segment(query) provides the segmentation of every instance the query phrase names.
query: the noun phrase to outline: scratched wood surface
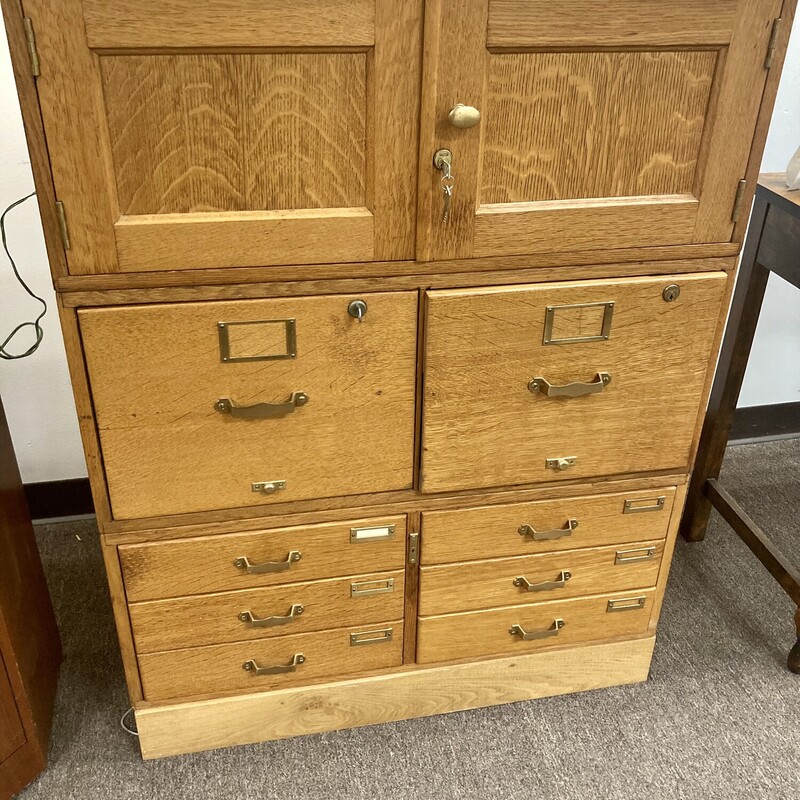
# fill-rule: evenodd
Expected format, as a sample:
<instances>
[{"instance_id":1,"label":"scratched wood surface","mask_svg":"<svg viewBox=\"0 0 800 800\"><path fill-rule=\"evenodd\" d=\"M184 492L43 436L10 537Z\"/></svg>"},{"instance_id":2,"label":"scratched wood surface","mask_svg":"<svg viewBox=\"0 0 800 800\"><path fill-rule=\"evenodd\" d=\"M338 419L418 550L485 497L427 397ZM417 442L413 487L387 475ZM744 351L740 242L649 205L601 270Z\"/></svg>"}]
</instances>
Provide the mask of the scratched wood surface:
<instances>
[{"instance_id":1,"label":"scratched wood surface","mask_svg":"<svg viewBox=\"0 0 800 800\"><path fill-rule=\"evenodd\" d=\"M121 213L144 214L365 206L366 53L161 54L159 55L117 55L100 57L100 62Z\"/></svg>"},{"instance_id":2,"label":"scratched wood surface","mask_svg":"<svg viewBox=\"0 0 800 800\"><path fill-rule=\"evenodd\" d=\"M682 52L597 52L493 54L489 56L480 203L503 203L597 197L682 194L691 193L717 57L716 51Z\"/></svg>"}]
</instances>

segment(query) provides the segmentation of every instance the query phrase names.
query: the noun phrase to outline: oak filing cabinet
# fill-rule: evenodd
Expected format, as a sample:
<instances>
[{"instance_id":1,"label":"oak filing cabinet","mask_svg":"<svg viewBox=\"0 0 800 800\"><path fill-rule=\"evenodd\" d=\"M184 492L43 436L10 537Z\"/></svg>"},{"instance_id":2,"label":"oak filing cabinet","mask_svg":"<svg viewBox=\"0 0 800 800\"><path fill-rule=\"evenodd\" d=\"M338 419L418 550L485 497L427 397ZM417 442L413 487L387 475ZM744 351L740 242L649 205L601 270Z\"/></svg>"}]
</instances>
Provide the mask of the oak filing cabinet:
<instances>
[{"instance_id":1,"label":"oak filing cabinet","mask_svg":"<svg viewBox=\"0 0 800 800\"><path fill-rule=\"evenodd\" d=\"M138 0L3 0L30 144L126 672L145 758L336 729L645 680L689 473L795 3L791 0L578 0L566 5L543 0Z\"/></svg>"}]
</instances>

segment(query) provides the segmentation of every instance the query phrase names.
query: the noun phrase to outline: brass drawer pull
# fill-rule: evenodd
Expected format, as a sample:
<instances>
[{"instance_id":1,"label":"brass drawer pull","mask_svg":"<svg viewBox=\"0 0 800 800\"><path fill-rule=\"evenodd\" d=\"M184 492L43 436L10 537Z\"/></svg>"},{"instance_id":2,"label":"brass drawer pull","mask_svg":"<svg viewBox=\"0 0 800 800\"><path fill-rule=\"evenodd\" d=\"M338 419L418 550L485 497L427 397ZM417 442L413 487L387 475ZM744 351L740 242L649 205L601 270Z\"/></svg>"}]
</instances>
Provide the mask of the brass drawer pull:
<instances>
[{"instance_id":1,"label":"brass drawer pull","mask_svg":"<svg viewBox=\"0 0 800 800\"><path fill-rule=\"evenodd\" d=\"M609 600L607 606L607 612L616 612L634 610L638 610L644 608L646 601L646 596L640 596L640 597Z\"/></svg>"},{"instance_id":2,"label":"brass drawer pull","mask_svg":"<svg viewBox=\"0 0 800 800\"><path fill-rule=\"evenodd\" d=\"M309 397L304 391L293 392L289 400L284 403L261 403L248 406L242 406L235 404L230 398L221 398L214 403L215 410L224 414L230 414L233 418L246 419L262 419L283 416L308 403Z\"/></svg>"},{"instance_id":3,"label":"brass drawer pull","mask_svg":"<svg viewBox=\"0 0 800 800\"><path fill-rule=\"evenodd\" d=\"M548 638L557 636L560 630L564 627L565 623L563 619L558 618L554 620L551 627L543 630L527 632L519 625L515 624L510 628L509 633L513 636L518 636L524 641L528 641Z\"/></svg>"},{"instance_id":4,"label":"brass drawer pull","mask_svg":"<svg viewBox=\"0 0 800 800\"><path fill-rule=\"evenodd\" d=\"M305 662L306 658L302 653L296 653L289 664L283 665L273 665L265 667L259 666L255 660L248 660L243 665L243 669L251 672L257 676L282 674L296 671L297 667Z\"/></svg>"},{"instance_id":5,"label":"brass drawer pull","mask_svg":"<svg viewBox=\"0 0 800 800\"><path fill-rule=\"evenodd\" d=\"M389 593L394 592L395 578L379 580L351 583L350 593L352 597L358 597Z\"/></svg>"},{"instance_id":6,"label":"brass drawer pull","mask_svg":"<svg viewBox=\"0 0 800 800\"><path fill-rule=\"evenodd\" d=\"M571 536L572 532L578 527L578 520L573 518L568 519L563 528L544 531L536 531L530 524L522 524L518 530L519 534L535 541L542 541L559 539Z\"/></svg>"},{"instance_id":7,"label":"brass drawer pull","mask_svg":"<svg viewBox=\"0 0 800 800\"><path fill-rule=\"evenodd\" d=\"M303 613L304 609L303 605L297 604L293 604L287 616L274 616L259 618L255 617L249 609L239 614L239 619L251 627L256 628L264 628L273 627L290 623L298 616Z\"/></svg>"},{"instance_id":8,"label":"brass drawer pull","mask_svg":"<svg viewBox=\"0 0 800 800\"><path fill-rule=\"evenodd\" d=\"M559 386L551 384L543 377L535 377L528 385L529 390L534 393L540 392L549 397L569 397L573 398L587 395L600 393L611 381L611 374L604 372L598 372L595 381L588 383L577 382Z\"/></svg>"},{"instance_id":9,"label":"brass drawer pull","mask_svg":"<svg viewBox=\"0 0 800 800\"><path fill-rule=\"evenodd\" d=\"M616 551L615 564L625 564L634 563L652 560L656 552L656 547L638 548L637 549Z\"/></svg>"},{"instance_id":10,"label":"brass drawer pull","mask_svg":"<svg viewBox=\"0 0 800 800\"><path fill-rule=\"evenodd\" d=\"M246 556L236 558L234 562L234 566L239 569L244 569L249 574L261 574L288 571L293 564L301 559L301 552L292 550L287 556L286 560L278 562L264 562L260 564L252 564Z\"/></svg>"},{"instance_id":11,"label":"brass drawer pull","mask_svg":"<svg viewBox=\"0 0 800 800\"><path fill-rule=\"evenodd\" d=\"M513 585L523 589L528 592L552 590L565 587L566 583L572 576L570 572L562 570L557 580L552 582L545 582L534 584L530 583L526 578L521 576L514 579Z\"/></svg>"},{"instance_id":12,"label":"brass drawer pull","mask_svg":"<svg viewBox=\"0 0 800 800\"><path fill-rule=\"evenodd\" d=\"M624 502L623 514L654 512L663 510L665 506L666 496L661 496L653 498L626 500Z\"/></svg>"},{"instance_id":13,"label":"brass drawer pull","mask_svg":"<svg viewBox=\"0 0 800 800\"><path fill-rule=\"evenodd\" d=\"M391 641L393 634L393 628L390 628L352 633L350 635L350 645L355 646L381 643Z\"/></svg>"}]
</instances>

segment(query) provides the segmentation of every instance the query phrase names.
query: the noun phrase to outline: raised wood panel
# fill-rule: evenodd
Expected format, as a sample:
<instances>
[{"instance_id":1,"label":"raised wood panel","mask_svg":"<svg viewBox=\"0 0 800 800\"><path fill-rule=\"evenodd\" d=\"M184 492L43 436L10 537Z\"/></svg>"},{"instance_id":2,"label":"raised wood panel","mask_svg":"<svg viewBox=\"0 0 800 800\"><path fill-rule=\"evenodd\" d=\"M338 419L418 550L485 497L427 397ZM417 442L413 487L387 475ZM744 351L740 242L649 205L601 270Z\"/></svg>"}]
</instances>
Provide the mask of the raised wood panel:
<instances>
[{"instance_id":1,"label":"raised wood panel","mask_svg":"<svg viewBox=\"0 0 800 800\"><path fill-rule=\"evenodd\" d=\"M487 42L489 47L632 47L688 45L722 45L730 42L739 0L658 0L616 0L609 2L594 0L574 0L567 4L554 3L549 0L489 0L489 16Z\"/></svg>"},{"instance_id":2,"label":"raised wood panel","mask_svg":"<svg viewBox=\"0 0 800 800\"><path fill-rule=\"evenodd\" d=\"M120 546L119 551L127 597L130 602L278 585L402 568L405 562L406 528L404 515L384 517L216 536L207 536L163 542ZM286 570L272 573L252 574L234 565L236 558L246 557L254 564L283 561L292 550L301 552L301 557ZM394 537L388 539L351 543L351 528L395 525Z\"/></svg>"},{"instance_id":3,"label":"raised wood panel","mask_svg":"<svg viewBox=\"0 0 800 800\"><path fill-rule=\"evenodd\" d=\"M421 568L419 614L425 616L476 610L500 606L524 605L537 602L654 586L658 577L664 546L663 541L638 542L620 546L583 549L502 559L495 559ZM571 575L562 587L530 591L513 583L520 576L535 585L559 581L565 571ZM653 553L649 560L618 564L618 558L645 557L651 548Z\"/></svg>"},{"instance_id":4,"label":"raised wood panel","mask_svg":"<svg viewBox=\"0 0 800 800\"><path fill-rule=\"evenodd\" d=\"M483 134L480 204L557 200L594 197L629 197L647 195L691 194L717 56L716 51L647 52L597 52L491 54L489 58Z\"/></svg>"},{"instance_id":5,"label":"raised wood panel","mask_svg":"<svg viewBox=\"0 0 800 800\"><path fill-rule=\"evenodd\" d=\"M727 278L726 274L713 274L468 289L428 293L423 442L422 487L427 492L583 478L645 470L687 468L700 402ZM609 339L543 344L548 306L614 302ZM598 372L609 372L612 381L601 392L580 397L550 397L528 389L531 379L541 376L555 386L596 381ZM546 468L546 458L577 457L577 463L564 471ZM593 313L593 327L574 325L571 336L602 334ZM673 282L682 288L679 299L666 303L661 293Z\"/></svg>"},{"instance_id":6,"label":"raised wood panel","mask_svg":"<svg viewBox=\"0 0 800 800\"><path fill-rule=\"evenodd\" d=\"M624 543L665 537L675 494L675 487L656 488L644 487L639 491L592 496L577 497L440 511L423 512L423 542L421 564L426 565L469 560L507 557ZM558 531L563 535L559 538L539 540L520 533L520 527L526 525L539 533ZM625 501L655 507L654 512L624 513ZM573 529L569 530L569 520L577 522ZM665 498L662 506L657 503L660 497Z\"/></svg>"},{"instance_id":7,"label":"raised wood panel","mask_svg":"<svg viewBox=\"0 0 800 800\"><path fill-rule=\"evenodd\" d=\"M399 620L370 625L280 637L262 641L226 644L142 655L139 660L145 699L149 702L239 690L243 692L271 690L295 686L323 678L348 677L375 670L399 666L402 662L403 622ZM253 660L261 667L289 664L297 653L306 659L293 672L260 676L242 667L245 662ZM351 645L351 634L380 636L379 631L391 631L390 638L355 646Z\"/></svg>"},{"instance_id":8,"label":"raised wood panel","mask_svg":"<svg viewBox=\"0 0 800 800\"><path fill-rule=\"evenodd\" d=\"M79 316L114 518L121 519L269 504L294 500L410 488L413 474L417 293L409 292L261 300L79 310ZM297 357L243 362L222 363L217 323L228 323L294 319ZM239 405L284 404L296 392L306 393L309 402L286 415L260 419L239 419L215 409L216 401L224 397ZM284 490L268 495L251 490L254 482L286 480ZM362 323L347 314L348 304L358 296L369 305ZM264 354L285 355L285 347Z\"/></svg>"},{"instance_id":9,"label":"raised wood panel","mask_svg":"<svg viewBox=\"0 0 800 800\"><path fill-rule=\"evenodd\" d=\"M222 211L365 207L366 53L318 53L117 55L100 57L100 64L121 214L132 215Z\"/></svg>"},{"instance_id":10,"label":"raised wood panel","mask_svg":"<svg viewBox=\"0 0 800 800\"><path fill-rule=\"evenodd\" d=\"M358 727L599 688L641 682L647 679L655 638L650 638L534 653L510 658L405 671L311 686L173 704L144 704L137 708L136 717L143 757L147 759L249 743Z\"/></svg>"},{"instance_id":11,"label":"raised wood panel","mask_svg":"<svg viewBox=\"0 0 800 800\"><path fill-rule=\"evenodd\" d=\"M523 655L546 647L581 644L601 640L644 634L647 630L655 595L655 589L643 589L629 592L568 600L537 603L525 606L500 608L481 611L420 618L418 625L417 663L423 664L456 659L495 656ZM512 626L519 625L527 633L555 630L554 621L562 619L564 624L556 635L525 641L510 632ZM644 598L643 605L632 610L609 612L609 601L634 603L640 598Z\"/></svg>"},{"instance_id":12,"label":"raised wood panel","mask_svg":"<svg viewBox=\"0 0 800 800\"><path fill-rule=\"evenodd\" d=\"M404 609L404 570L375 573L264 588L135 603L129 606L131 620L137 651L143 653L238 641L247 641L323 630L342 626L365 625L402 617ZM294 605L302 605L302 612L294 616L290 622L272 627L258 627L240 619L240 614L249 610L254 618L286 617ZM353 586L360 592L353 595Z\"/></svg>"},{"instance_id":13,"label":"raised wood panel","mask_svg":"<svg viewBox=\"0 0 800 800\"><path fill-rule=\"evenodd\" d=\"M87 39L91 48L262 47L266 45L278 47L369 46L373 44L375 33L375 0L247 0L165 0L138 0L133 4L124 0L83 0Z\"/></svg>"},{"instance_id":14,"label":"raised wood panel","mask_svg":"<svg viewBox=\"0 0 800 800\"><path fill-rule=\"evenodd\" d=\"M690 194L652 197L550 201L540 203L494 204L480 207L474 219L474 257L546 252L569 252L576 248L581 249L595 247L600 243L609 248L620 248L638 246L655 246L665 241L676 242L690 239L696 222L699 203Z\"/></svg>"},{"instance_id":15,"label":"raised wood panel","mask_svg":"<svg viewBox=\"0 0 800 800\"><path fill-rule=\"evenodd\" d=\"M372 259L375 224L373 216L366 207L337 209L237 212L229 214L211 212L182 215L153 215L122 217L114 226L119 271L138 271L234 267L255 264L301 264L320 261L332 263Z\"/></svg>"}]
</instances>

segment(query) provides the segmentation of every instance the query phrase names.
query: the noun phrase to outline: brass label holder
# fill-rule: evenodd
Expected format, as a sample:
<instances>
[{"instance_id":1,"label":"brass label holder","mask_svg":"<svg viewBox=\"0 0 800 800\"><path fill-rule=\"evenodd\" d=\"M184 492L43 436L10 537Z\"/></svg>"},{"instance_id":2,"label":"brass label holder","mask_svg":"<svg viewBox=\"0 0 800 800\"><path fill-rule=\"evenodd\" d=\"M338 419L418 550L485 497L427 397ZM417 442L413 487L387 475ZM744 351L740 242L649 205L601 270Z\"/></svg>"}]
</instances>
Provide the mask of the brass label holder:
<instances>
[{"instance_id":1,"label":"brass label holder","mask_svg":"<svg viewBox=\"0 0 800 800\"><path fill-rule=\"evenodd\" d=\"M236 322L218 322L217 326L219 341L220 357L221 363L236 363L295 358L297 354L296 337L296 324L293 318L273 319ZM254 325L283 325L285 329L285 351L278 353L251 355L235 355L232 348L231 337L231 330L240 327Z\"/></svg>"},{"instance_id":2,"label":"brass label holder","mask_svg":"<svg viewBox=\"0 0 800 800\"><path fill-rule=\"evenodd\" d=\"M653 498L629 499L624 501L623 514L643 513L663 511L666 501L666 496L660 496Z\"/></svg>"},{"instance_id":3,"label":"brass label holder","mask_svg":"<svg viewBox=\"0 0 800 800\"><path fill-rule=\"evenodd\" d=\"M546 307L543 341L543 345L560 344L569 344L585 342L592 342L609 340L615 303L611 302L601 302L552 306ZM603 308L603 315L599 333L583 336L556 338L552 335L557 312L585 308Z\"/></svg>"},{"instance_id":4,"label":"brass label holder","mask_svg":"<svg viewBox=\"0 0 800 800\"><path fill-rule=\"evenodd\" d=\"M350 634L350 646L357 646L382 643L391 641L393 634L393 628L389 628L359 632Z\"/></svg>"},{"instance_id":5,"label":"brass label holder","mask_svg":"<svg viewBox=\"0 0 800 800\"><path fill-rule=\"evenodd\" d=\"M393 538L395 534L395 525L385 525L383 526L376 526L350 529L350 543L353 544L374 541L385 541Z\"/></svg>"}]
</instances>

